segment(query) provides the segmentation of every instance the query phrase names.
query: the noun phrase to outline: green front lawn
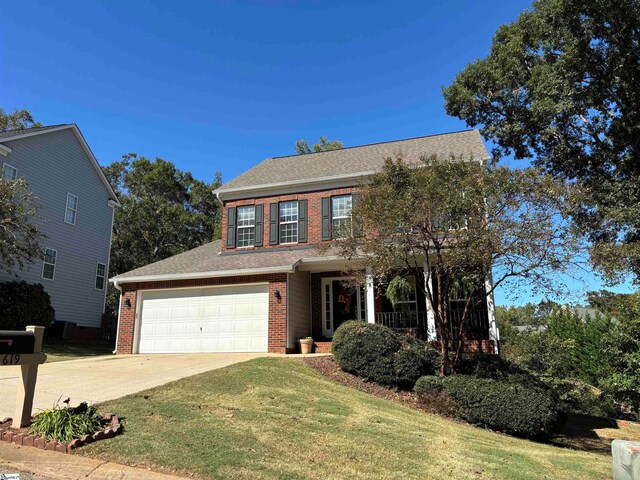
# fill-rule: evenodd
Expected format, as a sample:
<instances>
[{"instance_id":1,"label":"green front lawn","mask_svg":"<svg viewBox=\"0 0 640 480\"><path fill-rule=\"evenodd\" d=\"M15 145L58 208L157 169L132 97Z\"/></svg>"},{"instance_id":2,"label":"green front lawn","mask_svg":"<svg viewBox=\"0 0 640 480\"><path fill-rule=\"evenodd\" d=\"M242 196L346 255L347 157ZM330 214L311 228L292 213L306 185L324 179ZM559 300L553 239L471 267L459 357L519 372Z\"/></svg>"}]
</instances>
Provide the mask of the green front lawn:
<instances>
[{"instance_id":1,"label":"green front lawn","mask_svg":"<svg viewBox=\"0 0 640 480\"><path fill-rule=\"evenodd\" d=\"M105 355L111 355L114 349L113 344L100 342L101 343L80 343L72 342L56 339L45 339L43 343L42 351L47 354L47 363L71 360L87 357Z\"/></svg>"},{"instance_id":2,"label":"green front lawn","mask_svg":"<svg viewBox=\"0 0 640 480\"><path fill-rule=\"evenodd\" d=\"M261 358L188 378L100 405L99 410L113 412L126 418L126 433L114 439L98 442L77 450L79 454L130 464L193 474L203 478L251 479L316 478L390 478L427 478L598 479L610 477L610 457L562 448L509 437L418 411L332 382L299 361L279 358Z\"/></svg>"}]
</instances>

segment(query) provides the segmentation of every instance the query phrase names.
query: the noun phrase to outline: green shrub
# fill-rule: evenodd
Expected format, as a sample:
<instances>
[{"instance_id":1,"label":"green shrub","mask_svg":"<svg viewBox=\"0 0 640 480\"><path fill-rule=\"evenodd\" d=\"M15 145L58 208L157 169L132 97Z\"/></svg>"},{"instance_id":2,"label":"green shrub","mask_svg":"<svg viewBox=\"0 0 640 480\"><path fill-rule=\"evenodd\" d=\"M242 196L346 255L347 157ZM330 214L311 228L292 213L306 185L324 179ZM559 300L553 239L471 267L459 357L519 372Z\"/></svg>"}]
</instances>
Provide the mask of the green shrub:
<instances>
[{"instance_id":1,"label":"green shrub","mask_svg":"<svg viewBox=\"0 0 640 480\"><path fill-rule=\"evenodd\" d=\"M615 403L610 397L594 387L578 380L550 378L543 380L546 385L553 389L564 406L565 410L592 416L608 418L615 418L618 414Z\"/></svg>"},{"instance_id":2,"label":"green shrub","mask_svg":"<svg viewBox=\"0 0 640 480\"><path fill-rule=\"evenodd\" d=\"M24 330L27 325L35 325L47 327L52 323L55 317L55 313L49 295L40 284L29 284L23 281L12 281L8 282L0 282L0 330Z\"/></svg>"},{"instance_id":3,"label":"green shrub","mask_svg":"<svg viewBox=\"0 0 640 480\"><path fill-rule=\"evenodd\" d=\"M50 410L46 410L36 414L35 418L29 429L29 433L31 433L43 436L49 441L54 440L64 443L68 443L72 440L87 434L92 434L101 429L102 418L93 407L88 407L85 401L75 408L62 407L57 404Z\"/></svg>"},{"instance_id":4,"label":"green shrub","mask_svg":"<svg viewBox=\"0 0 640 480\"><path fill-rule=\"evenodd\" d=\"M440 359L440 355L433 347L421 340L405 335L401 342L400 349L394 354L393 359L395 383L398 387L405 389L412 389L416 381L424 375L434 375L439 368Z\"/></svg>"},{"instance_id":5,"label":"green shrub","mask_svg":"<svg viewBox=\"0 0 640 480\"><path fill-rule=\"evenodd\" d=\"M360 321L346 321L335 332L332 341L332 351L335 359L343 370L359 376L366 380L371 381L387 386L392 386L396 384L394 365L394 354L399 351L401 344L400 336L388 328L381 325L364 323Z\"/></svg>"},{"instance_id":6,"label":"green shrub","mask_svg":"<svg viewBox=\"0 0 640 480\"><path fill-rule=\"evenodd\" d=\"M467 375L454 375L445 378L425 377L418 380L415 389L420 402L437 411L443 407L426 403L435 400L452 405L449 409L453 415L466 421L510 434L523 437L536 437L545 436L554 431L562 419L562 415L557 398L551 391L535 386L530 386L506 379L479 378Z\"/></svg>"}]
</instances>

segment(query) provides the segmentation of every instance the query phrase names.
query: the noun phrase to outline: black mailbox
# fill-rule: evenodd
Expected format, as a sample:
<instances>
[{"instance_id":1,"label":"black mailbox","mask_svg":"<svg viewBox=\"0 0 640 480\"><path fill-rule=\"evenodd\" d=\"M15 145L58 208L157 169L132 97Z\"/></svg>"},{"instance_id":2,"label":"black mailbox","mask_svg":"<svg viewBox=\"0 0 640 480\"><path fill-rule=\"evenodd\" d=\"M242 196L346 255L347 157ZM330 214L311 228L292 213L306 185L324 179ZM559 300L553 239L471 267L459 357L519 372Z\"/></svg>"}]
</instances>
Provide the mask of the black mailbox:
<instances>
[{"instance_id":1,"label":"black mailbox","mask_svg":"<svg viewBox=\"0 0 640 480\"><path fill-rule=\"evenodd\" d=\"M34 353L35 341L35 337L34 332L28 331L4 331L0 330L0 354L23 354Z\"/></svg>"}]
</instances>

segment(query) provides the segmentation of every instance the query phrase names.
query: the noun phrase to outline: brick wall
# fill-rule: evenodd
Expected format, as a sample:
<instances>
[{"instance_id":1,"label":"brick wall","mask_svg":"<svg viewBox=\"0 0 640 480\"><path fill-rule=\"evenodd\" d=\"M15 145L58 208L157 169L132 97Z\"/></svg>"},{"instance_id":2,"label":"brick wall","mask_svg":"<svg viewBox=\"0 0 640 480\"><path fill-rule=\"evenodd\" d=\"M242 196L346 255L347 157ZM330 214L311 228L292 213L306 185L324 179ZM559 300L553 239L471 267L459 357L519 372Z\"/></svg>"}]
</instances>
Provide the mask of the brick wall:
<instances>
[{"instance_id":1,"label":"brick wall","mask_svg":"<svg viewBox=\"0 0 640 480\"><path fill-rule=\"evenodd\" d=\"M265 282L269 282L269 313L268 336L268 351L274 353L286 353L287 334L286 315L287 283L286 273L263 275L208 278L204 279L149 282L122 285L120 316L118 328L118 339L116 349L118 354L129 354L133 352L135 321L138 294L138 290L154 289L215 286ZM280 291L280 299L276 298L276 290ZM129 308L126 303L127 298L131 304Z\"/></svg>"},{"instance_id":2,"label":"brick wall","mask_svg":"<svg viewBox=\"0 0 640 480\"><path fill-rule=\"evenodd\" d=\"M260 204L264 205L263 234L263 247L243 248L240 250L256 250L274 248L281 246L279 245L269 246L269 225L270 203L294 200L300 200L304 199L308 200L308 241L301 245L308 245L322 243L321 218L321 199L330 196L350 194L354 192L356 188L351 187L345 188L302 193L229 201L225 203L223 211L222 224L222 251L237 250L235 249L226 249L227 208L249 205L256 205Z\"/></svg>"}]
</instances>

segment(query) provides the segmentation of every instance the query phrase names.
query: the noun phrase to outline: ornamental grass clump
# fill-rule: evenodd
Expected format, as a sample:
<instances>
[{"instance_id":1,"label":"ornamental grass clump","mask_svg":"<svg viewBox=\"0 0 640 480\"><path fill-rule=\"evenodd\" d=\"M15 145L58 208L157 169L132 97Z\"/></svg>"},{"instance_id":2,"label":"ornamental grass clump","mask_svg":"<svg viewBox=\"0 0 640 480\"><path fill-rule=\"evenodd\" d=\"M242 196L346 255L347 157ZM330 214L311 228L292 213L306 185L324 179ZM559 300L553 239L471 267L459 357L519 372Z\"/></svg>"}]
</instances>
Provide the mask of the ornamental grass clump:
<instances>
[{"instance_id":1,"label":"ornamental grass clump","mask_svg":"<svg viewBox=\"0 0 640 480\"><path fill-rule=\"evenodd\" d=\"M88 406L86 402L83 402L73 409L67 406L60 406L57 401L53 408L36 414L35 418L29 429L29 433L42 436L49 441L58 441L63 443L67 443L84 435L92 434L101 429L102 418L95 408Z\"/></svg>"}]
</instances>

